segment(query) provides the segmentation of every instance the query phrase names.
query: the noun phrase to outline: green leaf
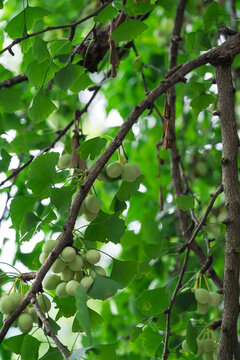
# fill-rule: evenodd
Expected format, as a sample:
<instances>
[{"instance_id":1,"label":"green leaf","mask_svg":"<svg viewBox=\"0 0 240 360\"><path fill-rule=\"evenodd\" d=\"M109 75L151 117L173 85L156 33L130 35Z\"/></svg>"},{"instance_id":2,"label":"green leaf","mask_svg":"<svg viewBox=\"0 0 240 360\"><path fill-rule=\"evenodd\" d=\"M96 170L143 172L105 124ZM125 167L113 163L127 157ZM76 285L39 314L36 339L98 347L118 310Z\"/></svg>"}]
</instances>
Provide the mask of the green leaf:
<instances>
[{"instance_id":1,"label":"green leaf","mask_svg":"<svg viewBox=\"0 0 240 360\"><path fill-rule=\"evenodd\" d=\"M112 39L118 42L123 40L126 41L132 41L144 31L148 28L148 26L142 22L138 20L135 20L127 18L118 28L112 32L111 39Z\"/></svg>"},{"instance_id":2,"label":"green leaf","mask_svg":"<svg viewBox=\"0 0 240 360\"><path fill-rule=\"evenodd\" d=\"M192 325L192 321L190 320L189 320L187 328L186 340L189 347L191 351L195 354L197 353L198 349L197 340L198 332L196 328Z\"/></svg>"},{"instance_id":3,"label":"green leaf","mask_svg":"<svg viewBox=\"0 0 240 360\"><path fill-rule=\"evenodd\" d=\"M28 334L26 334L23 340L23 342L21 348L21 359L24 360L38 360L38 351L41 343L34 337ZM31 351L28 350L31 349Z\"/></svg>"},{"instance_id":4,"label":"green leaf","mask_svg":"<svg viewBox=\"0 0 240 360\"><path fill-rule=\"evenodd\" d=\"M76 290L76 296L75 294L76 300L76 306L78 311L76 316L79 324L85 331L87 336L88 336L90 344L92 344L92 337L90 323L89 313L87 305L87 296L85 288L80 284L79 284Z\"/></svg>"},{"instance_id":5,"label":"green leaf","mask_svg":"<svg viewBox=\"0 0 240 360\"><path fill-rule=\"evenodd\" d=\"M0 0L0 9L3 9L3 0Z\"/></svg>"},{"instance_id":6,"label":"green leaf","mask_svg":"<svg viewBox=\"0 0 240 360\"><path fill-rule=\"evenodd\" d=\"M173 306L174 306L175 312L178 313L182 313L186 311L188 311L195 310L196 306L196 301L193 293L190 291L191 292L179 293L177 296Z\"/></svg>"},{"instance_id":7,"label":"green leaf","mask_svg":"<svg viewBox=\"0 0 240 360\"><path fill-rule=\"evenodd\" d=\"M197 30L195 36L195 47L199 49L200 50L207 50L211 48L211 43L209 38L208 33L201 30Z\"/></svg>"},{"instance_id":8,"label":"green leaf","mask_svg":"<svg viewBox=\"0 0 240 360\"><path fill-rule=\"evenodd\" d=\"M116 360L116 349L117 345L115 344L102 344L100 345L95 345L94 347L95 351L91 350L91 357L96 360Z\"/></svg>"},{"instance_id":9,"label":"green leaf","mask_svg":"<svg viewBox=\"0 0 240 360\"><path fill-rule=\"evenodd\" d=\"M154 331L149 325L147 326L146 326L142 332L141 337L142 342L142 346L146 353L147 354L150 356L155 357L155 355L156 351L164 337L156 331Z\"/></svg>"},{"instance_id":10,"label":"green leaf","mask_svg":"<svg viewBox=\"0 0 240 360\"><path fill-rule=\"evenodd\" d=\"M48 321L52 329L55 334L58 334L58 331L62 329L61 328L52 318L48 316ZM45 335L47 336L48 334L46 329L44 328Z\"/></svg>"},{"instance_id":11,"label":"green leaf","mask_svg":"<svg viewBox=\"0 0 240 360\"><path fill-rule=\"evenodd\" d=\"M123 181L117 193L116 194L117 199L121 201L125 201L129 200L131 196L135 195L138 190L139 187L141 182L142 182L144 177L143 176L139 176L134 182L131 182Z\"/></svg>"},{"instance_id":12,"label":"green leaf","mask_svg":"<svg viewBox=\"0 0 240 360\"><path fill-rule=\"evenodd\" d=\"M115 259L113 259L113 266L111 275L111 279L115 280L121 284L125 287L126 287L136 274L138 271L138 262L136 261L122 261Z\"/></svg>"},{"instance_id":13,"label":"green leaf","mask_svg":"<svg viewBox=\"0 0 240 360\"><path fill-rule=\"evenodd\" d=\"M74 81L70 89L72 92L77 93L86 89L91 85L93 85L93 83L91 79L90 79L88 74L84 73L79 77L79 78Z\"/></svg>"},{"instance_id":14,"label":"green leaf","mask_svg":"<svg viewBox=\"0 0 240 360\"><path fill-rule=\"evenodd\" d=\"M104 300L109 297L112 297L117 291L117 290L122 288L122 285L114 280L111 279L107 277L103 276L97 274L97 275L90 289L89 288L88 294L91 298L96 299Z\"/></svg>"},{"instance_id":15,"label":"green leaf","mask_svg":"<svg viewBox=\"0 0 240 360\"><path fill-rule=\"evenodd\" d=\"M168 305L168 301L167 297L163 288L156 288L158 289L146 290L136 299L135 303L138 309L145 315L155 315L163 311Z\"/></svg>"},{"instance_id":16,"label":"green leaf","mask_svg":"<svg viewBox=\"0 0 240 360\"><path fill-rule=\"evenodd\" d=\"M114 18L114 17L118 12L116 8L110 5L109 5L103 9L97 16L94 16L94 22L98 22L105 23Z\"/></svg>"},{"instance_id":17,"label":"green leaf","mask_svg":"<svg viewBox=\"0 0 240 360\"><path fill-rule=\"evenodd\" d=\"M12 199L10 207L10 214L14 228L19 229L20 224L23 220L23 218L28 212L32 212L35 204L36 200L33 196L27 195L25 196L19 196Z\"/></svg>"},{"instance_id":18,"label":"green leaf","mask_svg":"<svg viewBox=\"0 0 240 360\"><path fill-rule=\"evenodd\" d=\"M72 189L71 191L70 187L63 187L61 188L52 188L50 192L50 196L52 204L56 207L59 213L63 213L68 210L69 204L71 203L72 195Z\"/></svg>"},{"instance_id":19,"label":"green leaf","mask_svg":"<svg viewBox=\"0 0 240 360\"><path fill-rule=\"evenodd\" d=\"M54 296L54 302L56 303L56 307L54 308L59 309L55 319L56 321L62 317L64 317L68 318L76 314L77 308L76 310L75 299L74 297L60 298L56 296L55 298Z\"/></svg>"},{"instance_id":20,"label":"green leaf","mask_svg":"<svg viewBox=\"0 0 240 360\"><path fill-rule=\"evenodd\" d=\"M3 108L5 112L10 113L12 113L25 107L22 101L22 96L21 92L13 89L2 88L0 91L0 104Z\"/></svg>"},{"instance_id":21,"label":"green leaf","mask_svg":"<svg viewBox=\"0 0 240 360\"><path fill-rule=\"evenodd\" d=\"M60 88L66 91L68 89L69 89L76 80L79 81L79 77L82 75L85 70L84 68L78 65L75 65L69 64L55 74L55 78L56 82Z\"/></svg>"},{"instance_id":22,"label":"green leaf","mask_svg":"<svg viewBox=\"0 0 240 360\"><path fill-rule=\"evenodd\" d=\"M125 9L128 14L132 16L139 15L143 15L147 13L152 11L155 7L156 5L149 2L140 2L136 3L132 0L128 0L126 4Z\"/></svg>"},{"instance_id":23,"label":"green leaf","mask_svg":"<svg viewBox=\"0 0 240 360\"><path fill-rule=\"evenodd\" d=\"M30 165L28 172L28 176L30 177L30 181L28 183L28 187L32 190L34 194L38 195L42 193L53 184L54 184L54 180L56 175L56 165L58 162L59 157L59 153L52 152L50 153L46 153L38 156Z\"/></svg>"},{"instance_id":24,"label":"green leaf","mask_svg":"<svg viewBox=\"0 0 240 360\"><path fill-rule=\"evenodd\" d=\"M131 329L130 336L130 340L131 342L135 342L138 337L142 332L142 328L140 327L133 327L135 328Z\"/></svg>"},{"instance_id":25,"label":"green leaf","mask_svg":"<svg viewBox=\"0 0 240 360\"><path fill-rule=\"evenodd\" d=\"M200 111L206 108L211 104L215 102L215 97L209 94L202 94L192 100L190 104L192 108L195 108Z\"/></svg>"},{"instance_id":26,"label":"green leaf","mask_svg":"<svg viewBox=\"0 0 240 360\"><path fill-rule=\"evenodd\" d=\"M6 339L4 343L12 352L20 355L21 353L21 347L23 343L24 339L27 334L22 334L20 335L14 336Z\"/></svg>"},{"instance_id":27,"label":"green leaf","mask_svg":"<svg viewBox=\"0 0 240 360\"><path fill-rule=\"evenodd\" d=\"M50 56L49 52L47 48L47 42L43 40L38 36L37 35L34 39L32 49L32 51L34 58L38 61L36 62L41 63L46 60L50 58Z\"/></svg>"},{"instance_id":28,"label":"green leaf","mask_svg":"<svg viewBox=\"0 0 240 360\"><path fill-rule=\"evenodd\" d=\"M96 327L104 322L104 320L101 315L100 315L95 311L90 308L88 308L89 317L90 323L90 328L92 329L96 328ZM83 327L80 325L77 319L77 317L80 315L77 315L74 320L73 322L72 331L75 332L80 332L84 331Z\"/></svg>"},{"instance_id":29,"label":"green leaf","mask_svg":"<svg viewBox=\"0 0 240 360\"><path fill-rule=\"evenodd\" d=\"M205 29L207 30L213 25L217 26L216 25L216 21L217 21L220 14L219 7L218 5L214 0L207 8L203 16L203 20Z\"/></svg>"},{"instance_id":30,"label":"green leaf","mask_svg":"<svg viewBox=\"0 0 240 360\"><path fill-rule=\"evenodd\" d=\"M54 348L50 346L47 352L44 356L39 359L40 360L62 360L62 355L58 349L59 348L54 347Z\"/></svg>"},{"instance_id":31,"label":"green leaf","mask_svg":"<svg viewBox=\"0 0 240 360\"><path fill-rule=\"evenodd\" d=\"M100 155L101 150L104 148L107 142L108 141L104 138L96 137L91 139L90 139L83 142L80 146L77 151L80 155L80 156L83 160L87 160L89 156L91 160L93 160L99 155Z\"/></svg>"},{"instance_id":32,"label":"green leaf","mask_svg":"<svg viewBox=\"0 0 240 360\"><path fill-rule=\"evenodd\" d=\"M189 210L194 208L195 199L194 196L189 196L181 195L183 196L179 196L176 200L177 206L181 209L185 211Z\"/></svg>"},{"instance_id":33,"label":"green leaf","mask_svg":"<svg viewBox=\"0 0 240 360\"><path fill-rule=\"evenodd\" d=\"M25 32L31 30L35 22L40 19L49 14L49 11L45 10L44 8L38 7L33 7L27 6L26 8L17 15L9 22L8 23L4 30L10 37L14 39L20 37L21 37L27 33Z\"/></svg>"},{"instance_id":34,"label":"green leaf","mask_svg":"<svg viewBox=\"0 0 240 360\"><path fill-rule=\"evenodd\" d=\"M53 102L50 101L45 95L42 89L40 89L34 98L31 106L28 110L28 114L31 120L35 123L41 122L42 121L46 119L56 108L56 107Z\"/></svg>"},{"instance_id":35,"label":"green leaf","mask_svg":"<svg viewBox=\"0 0 240 360\"><path fill-rule=\"evenodd\" d=\"M2 159L0 161L0 166L1 172L4 172L8 170L9 165L12 158L11 155L9 155L7 151L3 148L1 152L1 157Z\"/></svg>"},{"instance_id":36,"label":"green leaf","mask_svg":"<svg viewBox=\"0 0 240 360\"><path fill-rule=\"evenodd\" d=\"M87 240L94 241L106 242L107 240L111 241L116 244L120 242L120 238L121 238L125 231L125 223L121 218L120 220L117 214L111 215L107 214L100 210L97 217L87 228L85 232L85 236Z\"/></svg>"},{"instance_id":37,"label":"green leaf","mask_svg":"<svg viewBox=\"0 0 240 360\"><path fill-rule=\"evenodd\" d=\"M36 60L32 62L27 66L26 70L26 74L29 80L34 86L39 87L43 86L43 84L49 81L54 75L58 68L55 64L51 62L52 61L48 59L40 63Z\"/></svg>"},{"instance_id":38,"label":"green leaf","mask_svg":"<svg viewBox=\"0 0 240 360\"><path fill-rule=\"evenodd\" d=\"M23 220L20 225L20 230L22 235L23 235L29 231L34 225L35 228L35 226L41 219L37 217L34 213L30 212L28 212L25 216Z\"/></svg>"}]
</instances>

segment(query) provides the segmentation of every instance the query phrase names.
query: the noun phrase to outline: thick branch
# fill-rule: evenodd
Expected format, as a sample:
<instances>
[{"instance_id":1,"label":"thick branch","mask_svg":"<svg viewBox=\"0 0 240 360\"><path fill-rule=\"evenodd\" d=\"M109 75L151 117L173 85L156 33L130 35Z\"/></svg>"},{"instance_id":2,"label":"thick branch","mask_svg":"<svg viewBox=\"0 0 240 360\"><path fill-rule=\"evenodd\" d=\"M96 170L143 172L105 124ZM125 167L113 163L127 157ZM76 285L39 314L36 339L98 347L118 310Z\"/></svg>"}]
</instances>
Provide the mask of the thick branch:
<instances>
[{"instance_id":1,"label":"thick branch","mask_svg":"<svg viewBox=\"0 0 240 360\"><path fill-rule=\"evenodd\" d=\"M36 312L38 316L42 322L44 326L47 331L48 335L52 338L56 345L59 350L64 358L64 359L68 359L69 355L70 352L66 350L66 348L60 341L55 334L50 325L45 315L41 309L38 303L35 295L33 295L31 301Z\"/></svg>"},{"instance_id":2,"label":"thick branch","mask_svg":"<svg viewBox=\"0 0 240 360\"><path fill-rule=\"evenodd\" d=\"M238 250L240 247L240 234L239 230L240 208L240 200L238 176L238 154L239 140L238 136L234 110L234 90L232 82L231 67L230 63L225 65L220 65L216 67L216 81L218 88L218 108L220 116L222 139L222 182L225 198L226 214L226 218L224 222L226 226L226 232L224 278L224 309L221 328L221 332L218 356L218 360L230 360L240 358L240 353L238 343L237 324L239 309L239 274L240 256Z\"/></svg>"},{"instance_id":3,"label":"thick branch","mask_svg":"<svg viewBox=\"0 0 240 360\"><path fill-rule=\"evenodd\" d=\"M25 81L28 80L28 79L25 73L21 73L23 74L20 74L11 78L5 80L1 82L0 83L0 89L6 87L10 87L14 85Z\"/></svg>"}]
</instances>

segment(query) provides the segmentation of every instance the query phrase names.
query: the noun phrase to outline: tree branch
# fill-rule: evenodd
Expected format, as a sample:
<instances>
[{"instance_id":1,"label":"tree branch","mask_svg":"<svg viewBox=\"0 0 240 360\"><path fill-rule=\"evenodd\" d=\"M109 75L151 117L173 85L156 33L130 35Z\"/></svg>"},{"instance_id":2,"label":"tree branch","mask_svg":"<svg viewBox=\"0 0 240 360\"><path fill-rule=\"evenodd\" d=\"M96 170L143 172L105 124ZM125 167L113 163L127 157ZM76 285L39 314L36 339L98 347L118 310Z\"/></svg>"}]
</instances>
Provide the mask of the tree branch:
<instances>
[{"instance_id":1,"label":"tree branch","mask_svg":"<svg viewBox=\"0 0 240 360\"><path fill-rule=\"evenodd\" d=\"M31 299L31 302L39 318L42 322L44 326L47 331L48 335L52 338L56 345L59 350L64 358L64 359L68 359L69 357L70 351L68 351L64 345L63 345L55 334L50 325L45 315L41 309L38 303L35 295L33 295Z\"/></svg>"},{"instance_id":2,"label":"tree branch","mask_svg":"<svg viewBox=\"0 0 240 360\"><path fill-rule=\"evenodd\" d=\"M232 82L231 67L231 63L223 65L219 65L215 67L216 75L216 81L218 88L218 108L220 115L221 130L222 136L222 182L225 198L226 214L226 218L224 222L226 226L225 239L225 255L224 278L224 309L222 321L218 357L219 360L230 360L240 358L240 352L238 343L237 324L239 309L239 274L240 256L238 250L240 246L239 217L240 219L240 198L238 176L238 155L239 141L234 110L234 90Z\"/></svg>"},{"instance_id":3,"label":"tree branch","mask_svg":"<svg viewBox=\"0 0 240 360\"><path fill-rule=\"evenodd\" d=\"M21 73L23 74L20 74L11 78L5 80L1 82L0 83L0 89L6 87L10 87L14 85L25 81L28 80L28 79L25 73Z\"/></svg>"}]
</instances>

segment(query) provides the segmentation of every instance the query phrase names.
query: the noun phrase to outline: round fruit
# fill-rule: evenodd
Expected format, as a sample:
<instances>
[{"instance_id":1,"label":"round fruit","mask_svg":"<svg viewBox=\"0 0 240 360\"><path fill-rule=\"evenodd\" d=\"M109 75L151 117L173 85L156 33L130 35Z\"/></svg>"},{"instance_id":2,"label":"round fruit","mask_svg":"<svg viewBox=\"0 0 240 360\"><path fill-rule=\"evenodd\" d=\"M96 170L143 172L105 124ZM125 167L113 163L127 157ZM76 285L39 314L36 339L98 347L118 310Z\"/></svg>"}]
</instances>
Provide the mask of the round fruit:
<instances>
[{"instance_id":1,"label":"round fruit","mask_svg":"<svg viewBox=\"0 0 240 360\"><path fill-rule=\"evenodd\" d=\"M214 353L202 353L202 360L214 360Z\"/></svg>"},{"instance_id":2,"label":"round fruit","mask_svg":"<svg viewBox=\"0 0 240 360\"><path fill-rule=\"evenodd\" d=\"M104 276L106 276L106 272L105 271L102 267L99 266L95 266L94 268L90 270L90 276L94 279L95 279L97 274Z\"/></svg>"},{"instance_id":3,"label":"round fruit","mask_svg":"<svg viewBox=\"0 0 240 360\"><path fill-rule=\"evenodd\" d=\"M72 280L68 282L66 286L66 292L70 295L75 296L76 294L76 290L79 284L79 282L75 280Z\"/></svg>"},{"instance_id":4,"label":"round fruit","mask_svg":"<svg viewBox=\"0 0 240 360\"><path fill-rule=\"evenodd\" d=\"M131 166L135 166L134 167L138 178L141 174L141 169L138 164L134 163L130 163L133 165Z\"/></svg>"},{"instance_id":5,"label":"round fruit","mask_svg":"<svg viewBox=\"0 0 240 360\"><path fill-rule=\"evenodd\" d=\"M43 283L43 287L48 290L55 290L57 285L61 282L61 280L59 276L54 274L49 274L51 275L48 275L44 278Z\"/></svg>"},{"instance_id":6,"label":"round fruit","mask_svg":"<svg viewBox=\"0 0 240 360\"><path fill-rule=\"evenodd\" d=\"M43 264L47 258L48 256L48 254L47 254L43 252L42 252L39 257L39 260L41 264Z\"/></svg>"},{"instance_id":7,"label":"round fruit","mask_svg":"<svg viewBox=\"0 0 240 360\"><path fill-rule=\"evenodd\" d=\"M18 326L20 330L20 331L25 332L29 331L32 328L33 324L33 319L31 315L27 313L24 313L20 315L18 319Z\"/></svg>"},{"instance_id":8,"label":"round fruit","mask_svg":"<svg viewBox=\"0 0 240 360\"><path fill-rule=\"evenodd\" d=\"M85 257L88 262L88 263L92 264L96 264L98 261L99 263L99 261L101 257L100 253L96 250L92 249L93 250L90 250L86 253Z\"/></svg>"},{"instance_id":9,"label":"round fruit","mask_svg":"<svg viewBox=\"0 0 240 360\"><path fill-rule=\"evenodd\" d=\"M219 305L221 301L221 297L218 293L212 292L208 293L210 294L210 300L209 305L212 306L217 306Z\"/></svg>"},{"instance_id":10,"label":"round fruit","mask_svg":"<svg viewBox=\"0 0 240 360\"><path fill-rule=\"evenodd\" d=\"M94 281L91 277L84 277L80 282L80 284L84 287L86 291L91 287Z\"/></svg>"},{"instance_id":11,"label":"round fruit","mask_svg":"<svg viewBox=\"0 0 240 360\"><path fill-rule=\"evenodd\" d=\"M190 352L190 349L186 340L184 340L182 344L182 347L183 351L188 352Z\"/></svg>"},{"instance_id":12,"label":"round fruit","mask_svg":"<svg viewBox=\"0 0 240 360\"><path fill-rule=\"evenodd\" d=\"M111 163L107 166L106 171L107 175L111 178L115 178L120 176L122 172L123 167L122 166L118 161Z\"/></svg>"},{"instance_id":13,"label":"round fruit","mask_svg":"<svg viewBox=\"0 0 240 360\"><path fill-rule=\"evenodd\" d=\"M66 263L60 258L58 258L53 264L51 268L51 269L54 273L58 273L62 272L65 268L66 267Z\"/></svg>"},{"instance_id":14,"label":"round fruit","mask_svg":"<svg viewBox=\"0 0 240 360\"><path fill-rule=\"evenodd\" d=\"M78 256L75 256L74 260L68 263L68 265L69 269L73 271L77 271L81 270L81 269L83 266L83 260L81 256L80 255L76 255Z\"/></svg>"},{"instance_id":15,"label":"round fruit","mask_svg":"<svg viewBox=\"0 0 240 360\"><path fill-rule=\"evenodd\" d=\"M85 203L84 201L83 201L79 210L78 215L79 216L83 215L86 210Z\"/></svg>"},{"instance_id":16,"label":"round fruit","mask_svg":"<svg viewBox=\"0 0 240 360\"><path fill-rule=\"evenodd\" d=\"M62 273L62 280L66 282L67 282L73 279L75 274L75 272L71 271L67 266Z\"/></svg>"},{"instance_id":17,"label":"round fruit","mask_svg":"<svg viewBox=\"0 0 240 360\"><path fill-rule=\"evenodd\" d=\"M48 312L51 308L51 303L48 297L44 294L38 294L36 298L38 303L40 307L43 312Z\"/></svg>"},{"instance_id":18,"label":"round fruit","mask_svg":"<svg viewBox=\"0 0 240 360\"><path fill-rule=\"evenodd\" d=\"M202 315L206 314L208 310L208 304L203 304L197 303L197 311L196 309L197 313L198 313Z\"/></svg>"},{"instance_id":19,"label":"round fruit","mask_svg":"<svg viewBox=\"0 0 240 360\"><path fill-rule=\"evenodd\" d=\"M65 154L61 156L59 160L57 165L59 169L62 169L70 167L71 155L69 154Z\"/></svg>"},{"instance_id":20,"label":"round fruit","mask_svg":"<svg viewBox=\"0 0 240 360\"><path fill-rule=\"evenodd\" d=\"M53 249L56 246L57 242L58 241L53 240L49 240L47 241L43 244L42 251L44 253L48 255Z\"/></svg>"},{"instance_id":21,"label":"round fruit","mask_svg":"<svg viewBox=\"0 0 240 360\"><path fill-rule=\"evenodd\" d=\"M201 304L205 304L209 303L210 299L210 297L209 292L205 289L201 288L197 288L199 289L196 289L195 294L195 298L197 302Z\"/></svg>"},{"instance_id":22,"label":"round fruit","mask_svg":"<svg viewBox=\"0 0 240 360\"><path fill-rule=\"evenodd\" d=\"M122 176L123 180L128 181L126 182L131 182L135 181L137 176L137 172L134 165L130 163L128 163L123 166Z\"/></svg>"},{"instance_id":23,"label":"round fruit","mask_svg":"<svg viewBox=\"0 0 240 360\"><path fill-rule=\"evenodd\" d=\"M84 217L87 221L91 222L92 221L97 217L97 213L93 213L87 210L85 210Z\"/></svg>"},{"instance_id":24,"label":"round fruit","mask_svg":"<svg viewBox=\"0 0 240 360\"><path fill-rule=\"evenodd\" d=\"M203 350L202 348L203 340L201 339L197 339L198 351L197 355L201 354Z\"/></svg>"},{"instance_id":25,"label":"round fruit","mask_svg":"<svg viewBox=\"0 0 240 360\"><path fill-rule=\"evenodd\" d=\"M34 308L30 308L28 312L32 317L34 323L38 323L38 317L36 312Z\"/></svg>"},{"instance_id":26,"label":"round fruit","mask_svg":"<svg viewBox=\"0 0 240 360\"><path fill-rule=\"evenodd\" d=\"M1 299L0 307L0 311L4 314L11 314L14 310L15 307L13 301L8 297L10 296L6 295Z\"/></svg>"},{"instance_id":27,"label":"round fruit","mask_svg":"<svg viewBox=\"0 0 240 360\"><path fill-rule=\"evenodd\" d=\"M202 344L202 351L206 353L213 353L214 351L214 341L211 339L205 339Z\"/></svg>"},{"instance_id":28,"label":"round fruit","mask_svg":"<svg viewBox=\"0 0 240 360\"><path fill-rule=\"evenodd\" d=\"M98 213L101 207L101 203L97 196L93 195L88 195L85 199L85 204L86 210L90 211L92 213Z\"/></svg>"},{"instance_id":29,"label":"round fruit","mask_svg":"<svg viewBox=\"0 0 240 360\"><path fill-rule=\"evenodd\" d=\"M61 298L64 298L69 296L69 295L66 291L66 287L67 283L65 282L63 282L59 284L58 285L56 288L56 295Z\"/></svg>"},{"instance_id":30,"label":"round fruit","mask_svg":"<svg viewBox=\"0 0 240 360\"><path fill-rule=\"evenodd\" d=\"M74 248L70 246L68 246L64 248L61 254L61 256L62 260L68 263L69 262L73 261L76 255L76 252Z\"/></svg>"},{"instance_id":31,"label":"round fruit","mask_svg":"<svg viewBox=\"0 0 240 360\"><path fill-rule=\"evenodd\" d=\"M14 307L14 309L15 309L17 305L21 302L21 297L20 293L16 292L12 292L8 297L9 300L11 300Z\"/></svg>"}]
</instances>

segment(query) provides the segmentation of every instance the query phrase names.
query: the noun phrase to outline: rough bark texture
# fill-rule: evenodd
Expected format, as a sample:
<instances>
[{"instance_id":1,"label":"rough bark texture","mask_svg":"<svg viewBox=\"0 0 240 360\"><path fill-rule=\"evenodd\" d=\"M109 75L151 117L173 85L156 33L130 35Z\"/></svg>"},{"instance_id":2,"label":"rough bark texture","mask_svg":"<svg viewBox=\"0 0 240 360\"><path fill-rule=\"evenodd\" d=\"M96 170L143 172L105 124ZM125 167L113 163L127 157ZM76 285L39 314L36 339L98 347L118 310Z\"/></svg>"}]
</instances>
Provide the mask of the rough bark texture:
<instances>
[{"instance_id":1,"label":"rough bark texture","mask_svg":"<svg viewBox=\"0 0 240 360\"><path fill-rule=\"evenodd\" d=\"M222 183L225 195L226 217L224 222L226 226L225 260L224 275L224 311L222 320L220 341L218 355L218 360L225 360L240 359L240 355L237 337L237 322L239 310L239 264L240 233L239 229L240 215L240 204L237 161L238 157L239 137L238 139L234 110L234 91L232 83L231 68L230 64L216 66L216 80L218 88L218 104L220 116L222 139Z\"/></svg>"}]
</instances>

